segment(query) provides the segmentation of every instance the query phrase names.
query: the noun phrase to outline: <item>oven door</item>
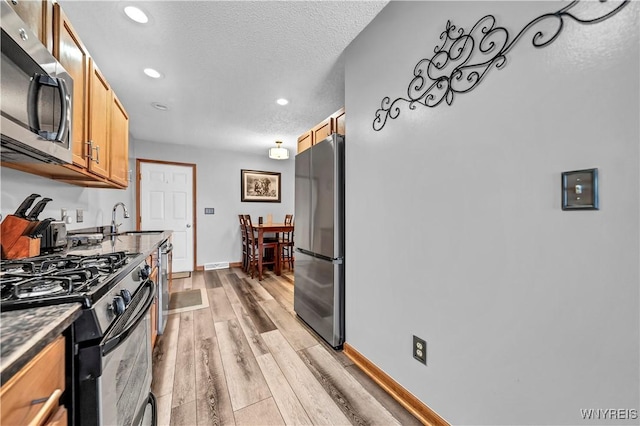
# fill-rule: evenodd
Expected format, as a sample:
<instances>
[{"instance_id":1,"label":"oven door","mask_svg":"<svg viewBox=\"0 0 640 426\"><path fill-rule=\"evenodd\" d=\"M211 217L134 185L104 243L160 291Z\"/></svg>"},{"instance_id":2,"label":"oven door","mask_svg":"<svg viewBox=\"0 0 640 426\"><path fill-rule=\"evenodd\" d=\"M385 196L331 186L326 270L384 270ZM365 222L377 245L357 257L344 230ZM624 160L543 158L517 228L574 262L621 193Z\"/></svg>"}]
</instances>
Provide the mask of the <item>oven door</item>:
<instances>
[{"instance_id":1,"label":"oven door","mask_svg":"<svg viewBox=\"0 0 640 426\"><path fill-rule=\"evenodd\" d=\"M79 389L80 425L139 425L150 402L155 416L154 398L150 398L152 374L152 361L150 309L156 295L156 284L148 279L134 295L125 310L112 325L99 345L81 350L79 362L80 366ZM93 372L86 373L93 363ZM95 369L96 360L101 368ZM92 359L99 356L100 360Z\"/></svg>"}]
</instances>

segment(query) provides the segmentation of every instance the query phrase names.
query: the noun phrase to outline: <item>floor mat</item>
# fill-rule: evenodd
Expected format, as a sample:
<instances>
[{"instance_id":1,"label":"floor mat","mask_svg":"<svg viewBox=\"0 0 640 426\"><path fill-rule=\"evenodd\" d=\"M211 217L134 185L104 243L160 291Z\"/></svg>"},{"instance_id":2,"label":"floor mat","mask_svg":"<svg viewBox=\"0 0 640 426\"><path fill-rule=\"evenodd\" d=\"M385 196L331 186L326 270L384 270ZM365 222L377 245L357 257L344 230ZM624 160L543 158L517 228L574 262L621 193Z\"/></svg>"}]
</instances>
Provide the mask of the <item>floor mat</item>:
<instances>
[{"instance_id":1,"label":"floor mat","mask_svg":"<svg viewBox=\"0 0 640 426\"><path fill-rule=\"evenodd\" d=\"M173 273L171 276L172 279L176 279L187 278L191 277L191 272L176 272L178 273Z\"/></svg>"},{"instance_id":2,"label":"floor mat","mask_svg":"<svg viewBox=\"0 0 640 426\"><path fill-rule=\"evenodd\" d=\"M206 289L195 289L172 293L170 297L169 308L169 314L186 312L205 308L209 306Z\"/></svg>"}]
</instances>

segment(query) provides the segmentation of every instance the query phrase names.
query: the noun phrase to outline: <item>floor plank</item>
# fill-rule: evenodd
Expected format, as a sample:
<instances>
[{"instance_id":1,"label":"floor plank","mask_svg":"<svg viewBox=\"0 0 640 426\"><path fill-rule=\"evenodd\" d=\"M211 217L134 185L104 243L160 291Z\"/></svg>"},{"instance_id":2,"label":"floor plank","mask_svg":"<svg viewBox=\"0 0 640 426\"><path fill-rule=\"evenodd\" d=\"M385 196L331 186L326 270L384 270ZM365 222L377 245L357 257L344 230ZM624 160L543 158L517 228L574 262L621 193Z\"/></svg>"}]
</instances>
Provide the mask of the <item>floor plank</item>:
<instances>
[{"instance_id":1,"label":"floor plank","mask_svg":"<svg viewBox=\"0 0 640 426\"><path fill-rule=\"evenodd\" d=\"M280 278L274 277L267 277L260 283L272 296L276 300L289 312L293 312L293 285Z\"/></svg>"},{"instance_id":2,"label":"floor plank","mask_svg":"<svg viewBox=\"0 0 640 426\"><path fill-rule=\"evenodd\" d=\"M194 311L194 322L195 342L196 401L197 425L229 425L234 423L233 411L228 390L211 311L207 309Z\"/></svg>"},{"instance_id":3,"label":"floor plank","mask_svg":"<svg viewBox=\"0 0 640 426\"><path fill-rule=\"evenodd\" d=\"M247 406L271 396L269 389L246 339L237 320L214 323L219 345L232 405L234 411Z\"/></svg>"},{"instance_id":4,"label":"floor plank","mask_svg":"<svg viewBox=\"0 0 640 426\"><path fill-rule=\"evenodd\" d=\"M302 349L318 344L317 340L308 331L301 327L300 320L287 311L275 300L264 301L259 303L269 316L278 329L296 351Z\"/></svg>"},{"instance_id":5,"label":"floor plank","mask_svg":"<svg viewBox=\"0 0 640 426\"><path fill-rule=\"evenodd\" d=\"M171 413L171 419L170 426L191 426L196 425L196 418L195 401L185 404L172 408Z\"/></svg>"},{"instance_id":6,"label":"floor plank","mask_svg":"<svg viewBox=\"0 0 640 426\"><path fill-rule=\"evenodd\" d=\"M256 329L253 323L241 304L233 304L232 307L248 342L255 357L269 353L268 349L260 334Z\"/></svg>"},{"instance_id":7,"label":"floor plank","mask_svg":"<svg viewBox=\"0 0 640 426\"><path fill-rule=\"evenodd\" d=\"M171 421L171 411L172 413L171 404L171 398L173 394L169 393L161 396L156 396L157 404L157 422L158 426L169 426Z\"/></svg>"},{"instance_id":8,"label":"floor plank","mask_svg":"<svg viewBox=\"0 0 640 426\"><path fill-rule=\"evenodd\" d=\"M235 412L236 422L237 426L244 425L275 425L285 425L284 421L278 410L273 398L268 398L244 408Z\"/></svg>"},{"instance_id":9,"label":"floor plank","mask_svg":"<svg viewBox=\"0 0 640 426\"><path fill-rule=\"evenodd\" d=\"M403 407L376 383L365 373L355 365L344 368L350 374L379 402L404 426L420 426L421 422L417 419Z\"/></svg>"},{"instance_id":10,"label":"floor plank","mask_svg":"<svg viewBox=\"0 0 640 426\"><path fill-rule=\"evenodd\" d=\"M299 355L316 378L336 404L349 419L352 424L383 425L397 425L401 424L390 413L363 388L358 381L346 372L341 364L333 358L320 344L300 351Z\"/></svg>"},{"instance_id":11,"label":"floor plank","mask_svg":"<svg viewBox=\"0 0 640 426\"><path fill-rule=\"evenodd\" d=\"M311 425L312 423L297 397L271 354L269 353L256 358L273 396L273 398L284 420L287 425Z\"/></svg>"},{"instance_id":12,"label":"floor plank","mask_svg":"<svg viewBox=\"0 0 640 426\"><path fill-rule=\"evenodd\" d=\"M246 287L256 301L264 301L273 299L273 296L258 282L249 278L244 278L243 280L245 284L245 289Z\"/></svg>"},{"instance_id":13,"label":"floor plank","mask_svg":"<svg viewBox=\"0 0 640 426\"><path fill-rule=\"evenodd\" d=\"M156 397L172 394L177 352L180 320L180 314L168 315L164 334L158 337L153 353L153 370L152 391Z\"/></svg>"},{"instance_id":14,"label":"floor plank","mask_svg":"<svg viewBox=\"0 0 640 426\"><path fill-rule=\"evenodd\" d=\"M186 279L192 280L191 281L191 289L201 289L206 288L204 275L202 274L198 274L192 273L190 277Z\"/></svg>"},{"instance_id":15,"label":"floor plank","mask_svg":"<svg viewBox=\"0 0 640 426\"><path fill-rule=\"evenodd\" d=\"M347 425L349 421L309 370L305 364L278 330L261 334L267 344L276 362L313 423L318 424Z\"/></svg>"},{"instance_id":16,"label":"floor plank","mask_svg":"<svg viewBox=\"0 0 640 426\"><path fill-rule=\"evenodd\" d=\"M210 271L204 271L202 275L203 275L205 283L207 289L220 288L222 287L222 283L219 277L217 272L214 270Z\"/></svg>"},{"instance_id":17,"label":"floor plank","mask_svg":"<svg viewBox=\"0 0 640 426\"><path fill-rule=\"evenodd\" d=\"M174 408L181 405L195 401L195 376L194 353L194 335L193 312L180 313L180 322L177 355L176 356L176 373L174 379L172 406Z\"/></svg>"},{"instance_id":18,"label":"floor plank","mask_svg":"<svg viewBox=\"0 0 640 426\"><path fill-rule=\"evenodd\" d=\"M243 280L233 273L227 276L233 289L234 289L238 298L253 322L257 330L261 333L274 330L277 328L270 318L265 312L252 294L252 291ZM261 303L266 303L271 301L263 302Z\"/></svg>"},{"instance_id":19,"label":"floor plank","mask_svg":"<svg viewBox=\"0 0 640 426\"><path fill-rule=\"evenodd\" d=\"M207 289L207 294L209 301L209 305L214 321L226 321L236 318L230 302L223 287L218 288Z\"/></svg>"},{"instance_id":20,"label":"floor plank","mask_svg":"<svg viewBox=\"0 0 640 426\"><path fill-rule=\"evenodd\" d=\"M231 304L240 304L241 302L231 284L230 277L237 274L234 273L227 273L223 274L218 274L226 294Z\"/></svg>"}]
</instances>

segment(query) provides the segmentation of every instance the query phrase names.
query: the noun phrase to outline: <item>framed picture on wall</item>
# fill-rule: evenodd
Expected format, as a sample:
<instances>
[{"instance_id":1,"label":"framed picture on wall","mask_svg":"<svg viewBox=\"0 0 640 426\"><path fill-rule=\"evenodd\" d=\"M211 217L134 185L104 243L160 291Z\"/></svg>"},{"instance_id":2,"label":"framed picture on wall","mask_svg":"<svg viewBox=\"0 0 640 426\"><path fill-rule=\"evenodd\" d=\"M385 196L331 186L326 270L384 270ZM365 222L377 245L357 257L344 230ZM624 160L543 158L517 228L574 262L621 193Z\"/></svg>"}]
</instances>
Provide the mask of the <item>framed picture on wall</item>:
<instances>
[{"instance_id":1,"label":"framed picture on wall","mask_svg":"<svg viewBox=\"0 0 640 426\"><path fill-rule=\"evenodd\" d=\"M241 202L281 202L281 173L277 172L258 171L241 169Z\"/></svg>"}]
</instances>

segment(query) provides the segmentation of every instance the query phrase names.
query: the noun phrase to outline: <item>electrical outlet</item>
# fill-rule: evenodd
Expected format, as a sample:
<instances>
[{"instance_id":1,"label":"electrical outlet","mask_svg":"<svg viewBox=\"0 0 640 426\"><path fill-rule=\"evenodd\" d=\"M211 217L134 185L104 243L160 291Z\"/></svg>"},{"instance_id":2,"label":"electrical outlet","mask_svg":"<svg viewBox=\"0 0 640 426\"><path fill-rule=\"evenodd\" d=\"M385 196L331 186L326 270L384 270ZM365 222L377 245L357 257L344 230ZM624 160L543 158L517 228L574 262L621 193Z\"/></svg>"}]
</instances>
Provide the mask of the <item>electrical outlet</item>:
<instances>
[{"instance_id":1,"label":"electrical outlet","mask_svg":"<svg viewBox=\"0 0 640 426\"><path fill-rule=\"evenodd\" d=\"M82 223L83 221L83 209L76 209L76 222L78 223Z\"/></svg>"},{"instance_id":2,"label":"electrical outlet","mask_svg":"<svg viewBox=\"0 0 640 426\"><path fill-rule=\"evenodd\" d=\"M412 347L413 356L415 359L426 365L426 352L427 350L426 341L414 335L413 338L413 349Z\"/></svg>"}]
</instances>

